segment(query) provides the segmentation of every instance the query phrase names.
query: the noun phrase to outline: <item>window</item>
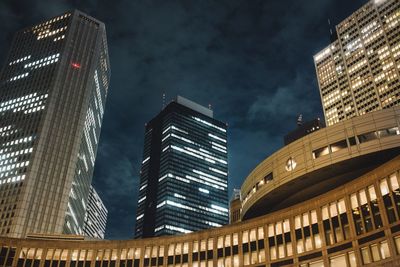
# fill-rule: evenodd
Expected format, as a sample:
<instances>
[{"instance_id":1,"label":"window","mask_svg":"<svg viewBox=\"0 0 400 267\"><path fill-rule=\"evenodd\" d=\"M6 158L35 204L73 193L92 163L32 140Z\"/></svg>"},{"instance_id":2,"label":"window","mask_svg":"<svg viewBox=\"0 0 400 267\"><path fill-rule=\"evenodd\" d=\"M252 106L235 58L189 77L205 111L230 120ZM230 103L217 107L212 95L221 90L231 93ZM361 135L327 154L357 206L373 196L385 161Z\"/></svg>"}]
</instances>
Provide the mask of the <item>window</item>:
<instances>
[{"instance_id":1,"label":"window","mask_svg":"<svg viewBox=\"0 0 400 267\"><path fill-rule=\"evenodd\" d=\"M348 266L345 253L344 254L333 257L331 257L329 258L330 266L333 267L346 267Z\"/></svg>"},{"instance_id":2,"label":"window","mask_svg":"<svg viewBox=\"0 0 400 267\"><path fill-rule=\"evenodd\" d=\"M390 136L398 135L400 134L399 129L398 127L395 127L391 128L383 130L378 131L378 134L380 138L382 138Z\"/></svg>"},{"instance_id":3,"label":"window","mask_svg":"<svg viewBox=\"0 0 400 267\"><path fill-rule=\"evenodd\" d=\"M377 202L375 190L374 186L370 186L366 189L363 189L355 193L350 196L352 210L353 220L355 224L357 234L359 235L363 233L369 232L375 229L382 227L382 222Z\"/></svg>"},{"instance_id":4,"label":"window","mask_svg":"<svg viewBox=\"0 0 400 267\"><path fill-rule=\"evenodd\" d=\"M400 256L400 236L396 236L394 239L397 251L397 255L398 253Z\"/></svg>"},{"instance_id":5,"label":"window","mask_svg":"<svg viewBox=\"0 0 400 267\"><path fill-rule=\"evenodd\" d=\"M250 255L249 238L249 231L244 231L242 235L242 244L243 256L244 264L246 265L250 264ZM255 230L251 230L250 233L250 238L253 239L255 238Z\"/></svg>"},{"instance_id":6,"label":"window","mask_svg":"<svg viewBox=\"0 0 400 267\"><path fill-rule=\"evenodd\" d=\"M400 208L400 196L399 181L399 177L397 173L395 173L380 181L380 188L383 199L384 204L389 223L394 223L399 220Z\"/></svg>"},{"instance_id":7,"label":"window","mask_svg":"<svg viewBox=\"0 0 400 267\"><path fill-rule=\"evenodd\" d=\"M352 146L356 145L356 138L355 137L351 137L347 140L349 140L349 145Z\"/></svg>"},{"instance_id":8,"label":"window","mask_svg":"<svg viewBox=\"0 0 400 267\"><path fill-rule=\"evenodd\" d=\"M346 140L341 140L341 141L334 143L330 145L332 153L336 152L337 151L342 149L347 148L347 144Z\"/></svg>"},{"instance_id":9,"label":"window","mask_svg":"<svg viewBox=\"0 0 400 267\"><path fill-rule=\"evenodd\" d=\"M268 183L273 180L273 173L272 172L270 173L264 177L265 184L266 183Z\"/></svg>"},{"instance_id":10,"label":"window","mask_svg":"<svg viewBox=\"0 0 400 267\"><path fill-rule=\"evenodd\" d=\"M327 146L320 148L313 151L313 158L316 159L322 156L330 154L329 153L329 147Z\"/></svg>"},{"instance_id":11,"label":"window","mask_svg":"<svg viewBox=\"0 0 400 267\"><path fill-rule=\"evenodd\" d=\"M235 267L239 267L239 256L237 255L235 255L233 259L233 266Z\"/></svg>"},{"instance_id":12,"label":"window","mask_svg":"<svg viewBox=\"0 0 400 267\"><path fill-rule=\"evenodd\" d=\"M308 251L321 247L321 240L317 221L316 216L316 211L312 209L312 211L305 213L301 215L295 216L295 226L296 248L298 253L302 253Z\"/></svg>"},{"instance_id":13,"label":"window","mask_svg":"<svg viewBox=\"0 0 400 267\"><path fill-rule=\"evenodd\" d=\"M364 264L367 264L371 263L370 255L369 254L368 247L363 247L365 248L361 248L361 253L362 259Z\"/></svg>"},{"instance_id":14,"label":"window","mask_svg":"<svg viewBox=\"0 0 400 267\"><path fill-rule=\"evenodd\" d=\"M356 257L354 251L350 251L349 253L348 251L349 263L350 263L350 267L355 267L357 266L357 262Z\"/></svg>"},{"instance_id":15,"label":"window","mask_svg":"<svg viewBox=\"0 0 400 267\"><path fill-rule=\"evenodd\" d=\"M375 132L371 132L360 135L358 135L358 139L360 143L363 143L374 140L378 138L378 136L377 132L373 131Z\"/></svg>"},{"instance_id":16,"label":"window","mask_svg":"<svg viewBox=\"0 0 400 267\"><path fill-rule=\"evenodd\" d=\"M217 248L219 249L223 248L224 244L223 246L223 237L218 237L217 242Z\"/></svg>"},{"instance_id":17,"label":"window","mask_svg":"<svg viewBox=\"0 0 400 267\"><path fill-rule=\"evenodd\" d=\"M270 256L272 260L279 258L283 258L292 255L292 243L290 233L290 229L289 220L287 219L283 221L279 221L274 224L268 224L268 241L270 249Z\"/></svg>"},{"instance_id":18,"label":"window","mask_svg":"<svg viewBox=\"0 0 400 267\"><path fill-rule=\"evenodd\" d=\"M326 242L327 245L331 245L335 243L340 242L350 237L350 232L348 218L346 212L346 207L343 199L338 200L340 201L330 203L322 207L323 228L325 232Z\"/></svg>"},{"instance_id":19,"label":"window","mask_svg":"<svg viewBox=\"0 0 400 267\"><path fill-rule=\"evenodd\" d=\"M309 267L324 267L324 264L322 260L318 261L312 262L309 263Z\"/></svg>"},{"instance_id":20,"label":"window","mask_svg":"<svg viewBox=\"0 0 400 267\"><path fill-rule=\"evenodd\" d=\"M375 262L380 261L387 258L391 256L390 253L387 241L385 240L378 243L375 243L361 248L361 254L363 261L364 264L368 264L372 262Z\"/></svg>"}]
</instances>

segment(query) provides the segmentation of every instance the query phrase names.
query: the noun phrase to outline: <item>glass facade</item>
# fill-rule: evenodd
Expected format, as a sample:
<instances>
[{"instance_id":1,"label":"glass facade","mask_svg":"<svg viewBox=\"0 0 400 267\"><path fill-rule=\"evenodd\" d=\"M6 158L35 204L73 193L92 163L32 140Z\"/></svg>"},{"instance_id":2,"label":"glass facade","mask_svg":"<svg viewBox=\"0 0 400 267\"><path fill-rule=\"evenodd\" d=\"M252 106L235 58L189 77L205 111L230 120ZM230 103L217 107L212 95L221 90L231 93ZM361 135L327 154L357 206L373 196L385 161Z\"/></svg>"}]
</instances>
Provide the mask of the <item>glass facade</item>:
<instances>
[{"instance_id":1,"label":"glass facade","mask_svg":"<svg viewBox=\"0 0 400 267\"><path fill-rule=\"evenodd\" d=\"M0 75L0 234L18 237L35 232L48 233L68 233L81 234L92 175L95 156L109 80L109 67L104 24L78 11L74 11L56 17L34 26L21 30L15 34L5 65Z\"/></svg>"},{"instance_id":2,"label":"glass facade","mask_svg":"<svg viewBox=\"0 0 400 267\"><path fill-rule=\"evenodd\" d=\"M175 101L169 105L154 119L146 126L145 139L138 204L135 237L142 237L188 233L202 229L222 226L228 222L228 201L227 184L228 176L227 153L227 132L225 124ZM145 224L153 226L147 230Z\"/></svg>"},{"instance_id":3,"label":"glass facade","mask_svg":"<svg viewBox=\"0 0 400 267\"><path fill-rule=\"evenodd\" d=\"M72 183L72 187L70 191L67 210L64 227L64 233L79 234L85 234L83 227L86 212L88 208L88 201L97 150L108 90L110 75L110 69L108 57L108 52L106 36L104 27L98 22L90 19L86 16L78 15L77 25L75 29L75 36L84 33L89 35L87 40L81 39L73 53L79 54L82 46L89 43L96 51L95 57L86 59L91 66L88 69L86 80L82 85L86 87L87 93L82 97L88 97L89 103L82 112L86 113L84 118L83 129L81 128L81 136L79 141L80 145L78 155L78 159L76 163L74 177ZM80 63L86 60L82 58L71 64L71 67L79 70L82 68Z\"/></svg>"},{"instance_id":4,"label":"glass facade","mask_svg":"<svg viewBox=\"0 0 400 267\"><path fill-rule=\"evenodd\" d=\"M92 185L90 188L90 193L88 198L88 202L86 211L84 224L83 229L84 235L87 236L97 238L104 239L107 221L108 210L107 210L100 197Z\"/></svg>"},{"instance_id":5,"label":"glass facade","mask_svg":"<svg viewBox=\"0 0 400 267\"><path fill-rule=\"evenodd\" d=\"M326 122L328 126L349 118L373 111L392 107L400 104L400 82L399 78L400 48L400 2L396 0L371 0L336 27L338 39L332 43L314 57L315 64Z\"/></svg>"},{"instance_id":6,"label":"glass facade","mask_svg":"<svg viewBox=\"0 0 400 267\"><path fill-rule=\"evenodd\" d=\"M0 227L0 234L8 234L14 231L13 227L18 219L18 201L24 188L25 181L29 176L35 151L37 147L40 124L45 117L45 110L49 103L49 96L56 79L56 75L60 62L60 53L64 46L64 41L54 41L54 36L64 35L70 22L70 14L66 14L39 26L34 27L28 31L19 32L15 37L5 65L0 76L0 137L0 151L1 155L0 164L0 192L2 197L0 207L1 220ZM58 33L51 37L41 38L44 28L49 29L50 27Z\"/></svg>"}]
</instances>

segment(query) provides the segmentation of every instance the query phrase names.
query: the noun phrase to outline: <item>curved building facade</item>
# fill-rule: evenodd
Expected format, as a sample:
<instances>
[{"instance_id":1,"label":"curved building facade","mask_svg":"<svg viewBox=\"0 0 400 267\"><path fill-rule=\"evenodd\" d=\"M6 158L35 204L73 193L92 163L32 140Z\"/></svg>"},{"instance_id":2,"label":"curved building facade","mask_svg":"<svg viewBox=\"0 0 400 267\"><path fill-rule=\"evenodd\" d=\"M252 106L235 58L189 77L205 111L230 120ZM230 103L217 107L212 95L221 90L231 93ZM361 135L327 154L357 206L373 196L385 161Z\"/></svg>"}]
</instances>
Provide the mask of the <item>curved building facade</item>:
<instances>
[{"instance_id":1,"label":"curved building facade","mask_svg":"<svg viewBox=\"0 0 400 267\"><path fill-rule=\"evenodd\" d=\"M243 184L242 222L221 227L178 236L172 236L135 240L109 241L85 240L66 236L30 237L24 239L4 238L0 239L0 266L24 266L45 267L62 266L85 267L116 266L133 267L156 266L197 266L201 267L212 266L230 267L247 266L295 266L308 267L331 266L400 266L400 154L397 150L400 145L399 125L400 121L400 107L371 113L330 127L311 134L285 147L261 163L249 176ZM285 199L281 200L278 193L286 194ZM303 191L305 195L301 197L297 192ZM265 215L257 216L263 209ZM265 182L260 185L260 178Z\"/></svg>"},{"instance_id":2,"label":"curved building facade","mask_svg":"<svg viewBox=\"0 0 400 267\"><path fill-rule=\"evenodd\" d=\"M242 219L252 218L299 203L333 189L375 168L383 163L400 154L400 134L399 130L400 114L400 106L370 113L344 121L310 134L282 148L267 158L254 169L245 180L241 188L242 204Z\"/></svg>"}]
</instances>

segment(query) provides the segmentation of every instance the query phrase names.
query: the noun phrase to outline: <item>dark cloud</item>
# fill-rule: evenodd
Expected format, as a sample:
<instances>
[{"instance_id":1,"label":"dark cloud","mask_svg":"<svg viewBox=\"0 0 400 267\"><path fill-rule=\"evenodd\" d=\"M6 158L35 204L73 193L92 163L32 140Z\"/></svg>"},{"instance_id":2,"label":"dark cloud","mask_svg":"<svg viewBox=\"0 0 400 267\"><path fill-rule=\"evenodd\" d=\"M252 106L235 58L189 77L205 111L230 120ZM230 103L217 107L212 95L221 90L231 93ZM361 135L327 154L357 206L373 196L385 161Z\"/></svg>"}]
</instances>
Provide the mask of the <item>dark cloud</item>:
<instances>
[{"instance_id":1,"label":"dark cloud","mask_svg":"<svg viewBox=\"0 0 400 267\"><path fill-rule=\"evenodd\" d=\"M312 56L329 44L328 17L335 25L363 4L366 0L282 0L278 1L214 0L191 1L179 0L164 1L148 0L18 0L2 0L0 4L0 52L0 59L3 63L14 31L76 7L105 22L107 29L112 73L111 82L97 158L94 183L109 210L107 237L113 239L130 239L133 234L144 129L144 124L160 111L162 104L162 93L166 91L168 99L180 94L204 105L211 104L215 112L215 117L229 124L229 149L230 189L239 187L245 177L259 162L282 146L282 136L295 127L296 114L302 113L307 120L322 115Z\"/></svg>"}]
</instances>

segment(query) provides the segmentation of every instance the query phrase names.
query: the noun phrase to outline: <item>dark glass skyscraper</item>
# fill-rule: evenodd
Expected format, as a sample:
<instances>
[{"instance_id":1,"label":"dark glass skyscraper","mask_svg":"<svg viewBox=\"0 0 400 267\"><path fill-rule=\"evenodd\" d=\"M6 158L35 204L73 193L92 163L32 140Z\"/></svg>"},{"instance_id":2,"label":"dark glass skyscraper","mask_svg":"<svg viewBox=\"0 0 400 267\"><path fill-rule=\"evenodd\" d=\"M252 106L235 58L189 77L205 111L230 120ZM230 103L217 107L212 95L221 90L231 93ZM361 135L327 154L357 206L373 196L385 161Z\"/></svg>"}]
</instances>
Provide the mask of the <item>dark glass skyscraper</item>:
<instances>
[{"instance_id":1,"label":"dark glass skyscraper","mask_svg":"<svg viewBox=\"0 0 400 267\"><path fill-rule=\"evenodd\" d=\"M74 11L55 17L37 25L23 29L15 34L6 62L0 74L0 235L20 237L30 233L63 233L83 234L82 230L90 187L109 81L110 73L105 27L103 23L78 11Z\"/></svg>"},{"instance_id":2,"label":"dark glass skyscraper","mask_svg":"<svg viewBox=\"0 0 400 267\"><path fill-rule=\"evenodd\" d=\"M187 233L194 231L222 225L228 223L228 202L227 183L228 175L227 152L227 128L226 124L214 119L212 110L208 109L182 97L178 96L176 100L167 105L159 114L146 125L144 147L138 203L135 234L136 238Z\"/></svg>"}]
</instances>

